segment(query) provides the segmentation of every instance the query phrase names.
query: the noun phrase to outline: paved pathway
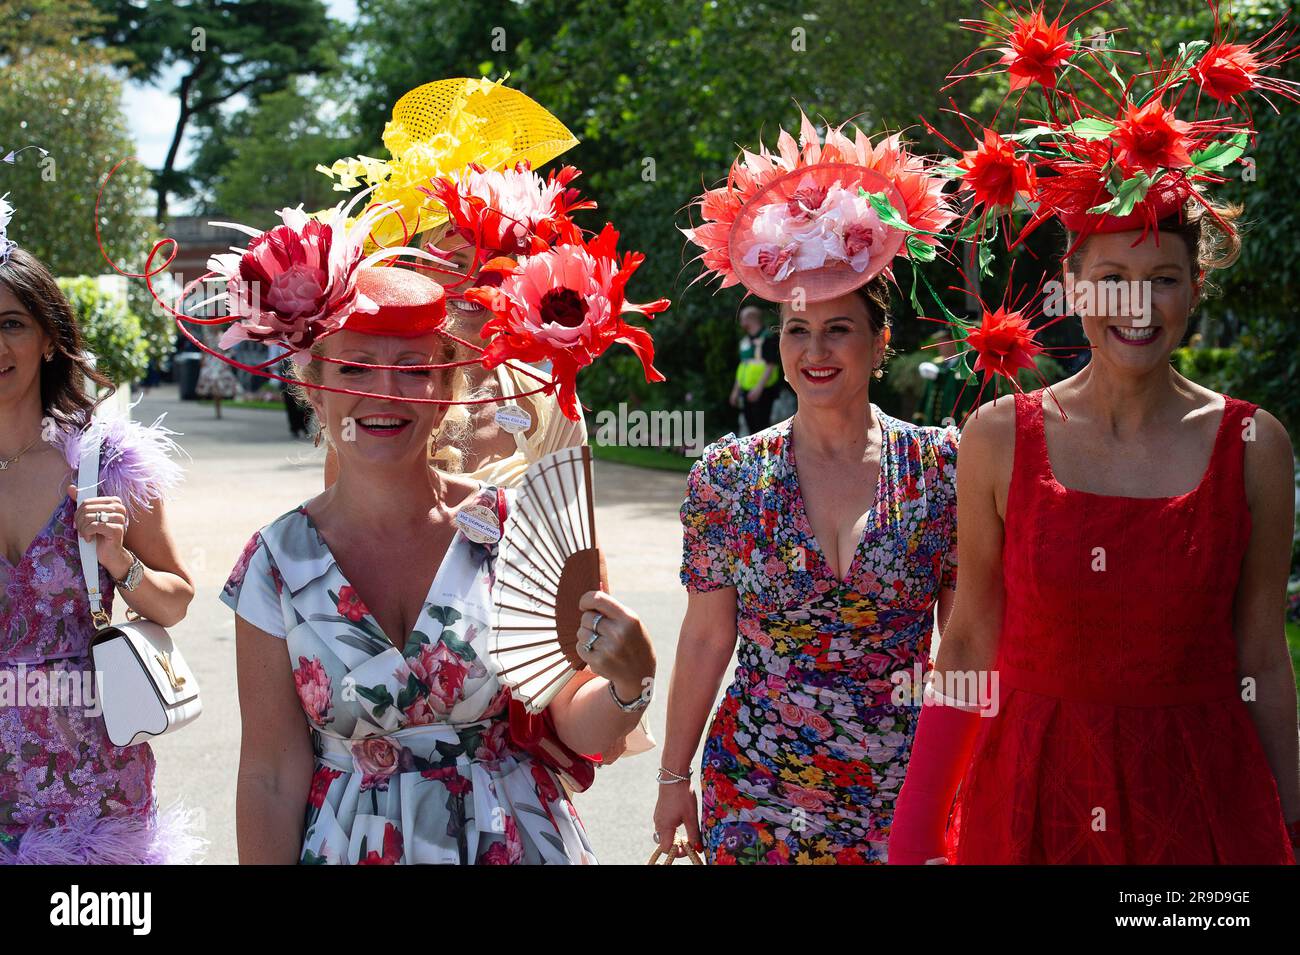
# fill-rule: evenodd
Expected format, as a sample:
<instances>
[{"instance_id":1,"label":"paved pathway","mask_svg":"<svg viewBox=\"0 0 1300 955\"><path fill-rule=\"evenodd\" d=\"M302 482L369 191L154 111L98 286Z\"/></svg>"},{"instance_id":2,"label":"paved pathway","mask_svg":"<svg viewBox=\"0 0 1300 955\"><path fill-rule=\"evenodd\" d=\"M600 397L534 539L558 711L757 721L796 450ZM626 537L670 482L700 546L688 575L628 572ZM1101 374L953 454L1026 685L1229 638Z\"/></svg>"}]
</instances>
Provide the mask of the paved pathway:
<instances>
[{"instance_id":1,"label":"paved pathway","mask_svg":"<svg viewBox=\"0 0 1300 955\"><path fill-rule=\"evenodd\" d=\"M165 424L183 434L177 440L191 456L185 481L168 502L169 521L198 589L186 620L173 630L202 685L205 712L190 728L156 742L158 791L164 806L178 799L200 810L210 863L236 862L234 814L240 731L235 672L233 615L216 596L251 533L320 491L323 454L305 440L293 441L282 412L224 407L222 420L216 420L211 406L179 401L174 386L153 389L135 409L134 417L147 422L166 411ZM655 641L663 687L650 709L650 722L656 738L662 740L668 676L686 597L676 578L681 547L677 510L684 492L684 475L596 462L598 533L604 545L614 594L640 614ZM576 800L601 862L642 864L653 848L650 835L658 750L600 769L595 786Z\"/></svg>"}]
</instances>

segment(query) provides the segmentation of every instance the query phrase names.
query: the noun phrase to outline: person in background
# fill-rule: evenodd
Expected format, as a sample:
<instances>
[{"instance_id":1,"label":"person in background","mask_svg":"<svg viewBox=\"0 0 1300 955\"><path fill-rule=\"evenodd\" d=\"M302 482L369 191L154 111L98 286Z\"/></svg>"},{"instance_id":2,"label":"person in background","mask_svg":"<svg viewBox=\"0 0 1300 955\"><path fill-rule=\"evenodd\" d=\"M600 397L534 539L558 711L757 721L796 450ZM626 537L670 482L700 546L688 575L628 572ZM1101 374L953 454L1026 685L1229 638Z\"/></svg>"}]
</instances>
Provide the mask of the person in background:
<instances>
[{"instance_id":1,"label":"person in background","mask_svg":"<svg viewBox=\"0 0 1300 955\"><path fill-rule=\"evenodd\" d=\"M303 437L309 433L309 422L310 408L301 401L288 381L281 380L279 384L291 434L294 438ZM288 350L282 346L272 344L267 349L267 358L278 357L282 359L276 367L277 373L284 378L290 378L293 372L291 359Z\"/></svg>"},{"instance_id":2,"label":"person in background","mask_svg":"<svg viewBox=\"0 0 1300 955\"><path fill-rule=\"evenodd\" d=\"M765 312L760 306L750 303L741 308L739 318L743 333L739 343L739 360L729 401L732 406L740 410L747 432L752 434L767 428L770 423L772 405L779 392L780 369L779 360L774 362L768 340L775 342L776 336L770 335L765 323Z\"/></svg>"},{"instance_id":3,"label":"person in background","mask_svg":"<svg viewBox=\"0 0 1300 955\"><path fill-rule=\"evenodd\" d=\"M921 363L917 370L924 383L921 399L912 417L914 423L924 425L936 425L951 424L964 420L966 412L973 408L976 388L965 389L967 381L964 365L957 356L956 345L939 332L926 344L933 344L934 360Z\"/></svg>"}]
</instances>

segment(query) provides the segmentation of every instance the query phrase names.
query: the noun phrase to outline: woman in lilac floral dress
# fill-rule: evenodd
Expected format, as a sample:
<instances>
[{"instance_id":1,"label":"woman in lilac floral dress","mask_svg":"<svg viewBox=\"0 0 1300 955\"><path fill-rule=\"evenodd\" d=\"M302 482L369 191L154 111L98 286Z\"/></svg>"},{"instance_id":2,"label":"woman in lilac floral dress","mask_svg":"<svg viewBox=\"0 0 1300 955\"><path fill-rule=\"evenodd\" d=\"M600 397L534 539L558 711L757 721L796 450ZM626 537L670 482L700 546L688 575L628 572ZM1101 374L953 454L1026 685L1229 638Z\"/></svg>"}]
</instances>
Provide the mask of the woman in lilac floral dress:
<instances>
[{"instance_id":1,"label":"woman in lilac floral dress","mask_svg":"<svg viewBox=\"0 0 1300 955\"><path fill-rule=\"evenodd\" d=\"M111 612L115 588L131 608L167 626L180 621L194 592L169 536L161 498L180 473L165 452L171 446L164 429L116 420L93 432L101 443L100 492L77 506L73 487L85 421L93 405L81 386L85 378L107 385L84 360L84 347L72 311L45 267L20 249L0 263L0 564L0 863L104 864L188 862L199 846L180 808L157 809L153 788L155 760L148 744L117 748L109 740L98 708L88 647L94 631L78 550L78 532L96 541L105 611Z\"/></svg>"}]
</instances>

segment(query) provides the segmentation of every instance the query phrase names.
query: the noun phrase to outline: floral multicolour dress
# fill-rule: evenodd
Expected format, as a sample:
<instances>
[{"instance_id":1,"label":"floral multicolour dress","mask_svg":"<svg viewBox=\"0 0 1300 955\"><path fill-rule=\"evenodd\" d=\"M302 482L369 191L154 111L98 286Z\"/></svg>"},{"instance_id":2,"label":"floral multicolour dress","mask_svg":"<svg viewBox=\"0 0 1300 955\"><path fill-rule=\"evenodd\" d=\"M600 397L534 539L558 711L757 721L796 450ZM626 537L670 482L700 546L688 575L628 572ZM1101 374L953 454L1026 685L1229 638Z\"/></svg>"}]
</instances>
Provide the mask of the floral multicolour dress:
<instances>
[{"instance_id":1,"label":"floral multicolour dress","mask_svg":"<svg viewBox=\"0 0 1300 955\"><path fill-rule=\"evenodd\" d=\"M344 575L303 506L273 521L248 542L220 598L253 626L284 640L316 756L305 820L300 862L307 864L574 864L596 862L583 826L558 778L550 769L513 744L509 732L507 695L490 654L490 612L496 545L476 544L458 530L431 585L419 623L400 650L391 643ZM508 506L509 491L499 501L496 487L483 486L474 503L489 507Z\"/></svg>"},{"instance_id":2,"label":"floral multicolour dress","mask_svg":"<svg viewBox=\"0 0 1300 955\"><path fill-rule=\"evenodd\" d=\"M682 513L684 548L681 580L697 594L734 586L737 592L738 667L708 730L702 764L702 817L707 856L712 863L885 863L893 809L906 770L919 709L912 691L928 663L935 608L941 588L956 587L955 469L959 433L954 429L922 428L888 416L873 406L883 433L877 496L845 580L839 581L823 557L811 529L798 483L790 420L743 439L730 435L709 446L691 472Z\"/></svg>"}]
</instances>

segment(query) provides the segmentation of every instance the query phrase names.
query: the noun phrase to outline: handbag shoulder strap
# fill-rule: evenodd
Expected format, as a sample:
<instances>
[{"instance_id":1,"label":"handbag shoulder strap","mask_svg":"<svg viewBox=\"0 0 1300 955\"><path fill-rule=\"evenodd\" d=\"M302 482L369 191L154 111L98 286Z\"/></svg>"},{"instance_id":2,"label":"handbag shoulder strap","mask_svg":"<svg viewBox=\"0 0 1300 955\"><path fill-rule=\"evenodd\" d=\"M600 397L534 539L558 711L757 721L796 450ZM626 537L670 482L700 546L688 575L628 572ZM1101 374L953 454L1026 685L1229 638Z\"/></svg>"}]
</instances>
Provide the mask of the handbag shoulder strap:
<instances>
[{"instance_id":1,"label":"handbag shoulder strap","mask_svg":"<svg viewBox=\"0 0 1300 955\"><path fill-rule=\"evenodd\" d=\"M84 500L97 494L99 481L100 436L92 418L91 423L82 434L80 444L80 456L77 483L77 501L78 507ZM106 626L111 620L103 609L103 601L99 586L99 567L96 544L93 540L88 542L78 534L77 539L81 565L89 599L92 618L98 627Z\"/></svg>"}]
</instances>

